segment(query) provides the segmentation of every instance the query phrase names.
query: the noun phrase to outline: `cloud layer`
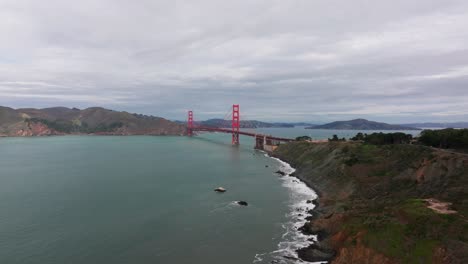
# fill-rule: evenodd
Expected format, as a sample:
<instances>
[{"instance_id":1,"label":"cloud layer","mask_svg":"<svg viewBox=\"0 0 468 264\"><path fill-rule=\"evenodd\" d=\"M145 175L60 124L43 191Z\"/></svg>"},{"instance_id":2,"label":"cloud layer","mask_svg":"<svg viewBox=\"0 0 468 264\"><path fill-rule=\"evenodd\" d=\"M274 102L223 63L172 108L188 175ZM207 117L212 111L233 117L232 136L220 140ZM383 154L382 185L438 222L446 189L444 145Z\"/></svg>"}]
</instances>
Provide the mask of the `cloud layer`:
<instances>
[{"instance_id":1,"label":"cloud layer","mask_svg":"<svg viewBox=\"0 0 468 264\"><path fill-rule=\"evenodd\" d=\"M391 122L468 120L468 2L448 0L382 1L358 0L223 1L89 0L74 1L64 0L0 0L0 104L15 107L43 107L61 105L73 107L103 106L116 109L163 116L173 119L184 119L188 109L193 109L198 119L223 116L230 105L240 103L242 114L251 118L288 121L325 121L361 117Z\"/></svg>"}]
</instances>

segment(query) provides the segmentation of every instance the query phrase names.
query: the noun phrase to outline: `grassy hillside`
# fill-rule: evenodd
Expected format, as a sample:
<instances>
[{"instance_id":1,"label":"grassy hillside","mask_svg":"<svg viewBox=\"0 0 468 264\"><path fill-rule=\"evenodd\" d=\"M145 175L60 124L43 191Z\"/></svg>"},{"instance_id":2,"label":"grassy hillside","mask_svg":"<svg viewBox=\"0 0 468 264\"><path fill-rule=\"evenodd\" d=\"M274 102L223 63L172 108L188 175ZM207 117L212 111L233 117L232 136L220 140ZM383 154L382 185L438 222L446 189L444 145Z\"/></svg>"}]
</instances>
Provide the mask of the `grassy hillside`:
<instances>
[{"instance_id":1,"label":"grassy hillside","mask_svg":"<svg viewBox=\"0 0 468 264\"><path fill-rule=\"evenodd\" d=\"M97 107L88 108L83 110L72 108L59 107L40 109L14 109L2 107L0 110L0 135L9 136L25 136L48 135L71 134L101 134L124 135L178 135L186 133L183 125L175 123L159 117L141 115L115 111Z\"/></svg>"},{"instance_id":2,"label":"grassy hillside","mask_svg":"<svg viewBox=\"0 0 468 264\"><path fill-rule=\"evenodd\" d=\"M298 169L296 175L319 192L319 208L313 220L304 227L306 231L321 234L320 246L300 252L302 256L317 261L315 252L331 249L337 254L332 263L468 263L468 155L434 150L425 146L403 145L384 145L380 146L349 142L343 142L316 144L304 142L294 142L279 147L274 153L278 157L289 162ZM430 205L442 208L439 212L427 207Z\"/></svg>"}]
</instances>

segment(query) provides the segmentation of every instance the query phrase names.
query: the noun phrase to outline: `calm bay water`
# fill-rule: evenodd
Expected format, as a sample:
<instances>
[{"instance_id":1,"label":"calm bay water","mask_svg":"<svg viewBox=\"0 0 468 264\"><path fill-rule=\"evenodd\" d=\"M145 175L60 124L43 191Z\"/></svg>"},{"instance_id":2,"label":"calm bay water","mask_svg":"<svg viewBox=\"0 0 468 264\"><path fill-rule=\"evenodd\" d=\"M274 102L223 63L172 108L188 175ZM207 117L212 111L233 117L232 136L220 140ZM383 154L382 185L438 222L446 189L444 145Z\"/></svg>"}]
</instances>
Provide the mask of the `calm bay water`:
<instances>
[{"instance_id":1,"label":"calm bay water","mask_svg":"<svg viewBox=\"0 0 468 264\"><path fill-rule=\"evenodd\" d=\"M304 129L304 127L296 127L292 128L261 128L256 130L262 133L270 134L282 137L289 137L293 138L299 136L309 136L314 139L324 139L331 138L335 134L340 138L346 138L348 139L355 136L359 132L370 134L377 132L389 133L400 132L406 133L411 135L416 136L422 131L418 130L366 130L362 131L356 130L341 130L319 129Z\"/></svg>"},{"instance_id":2,"label":"calm bay water","mask_svg":"<svg viewBox=\"0 0 468 264\"><path fill-rule=\"evenodd\" d=\"M128 137L76 136L30 138L0 138L0 263L24 264L47 263L223 263L269 263L273 259L282 259L283 255L294 255L291 251L302 238L296 233L298 209L306 199L314 198L314 194L291 177L280 178L274 173L282 164L252 149L253 139L241 137L242 145L238 148L230 146L229 134L203 134L194 138L135 136ZM263 132L283 136L304 136L304 130L290 129L264 129ZM228 189L223 195L212 191L220 185ZM241 207L232 202L239 200L249 201L249 206Z\"/></svg>"}]
</instances>

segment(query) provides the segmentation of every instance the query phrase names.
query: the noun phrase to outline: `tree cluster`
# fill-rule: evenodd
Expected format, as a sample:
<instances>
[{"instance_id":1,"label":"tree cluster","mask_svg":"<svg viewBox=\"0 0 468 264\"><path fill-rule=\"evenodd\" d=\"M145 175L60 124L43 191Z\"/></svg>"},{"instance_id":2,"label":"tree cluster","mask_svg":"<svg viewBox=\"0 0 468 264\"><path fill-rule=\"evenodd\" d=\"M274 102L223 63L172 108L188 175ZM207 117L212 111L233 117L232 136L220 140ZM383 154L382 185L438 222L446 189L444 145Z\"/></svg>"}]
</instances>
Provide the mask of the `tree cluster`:
<instances>
[{"instance_id":1,"label":"tree cluster","mask_svg":"<svg viewBox=\"0 0 468 264\"><path fill-rule=\"evenodd\" d=\"M312 140L312 138L308 136L299 136L298 138L297 136L295 140L298 141L303 141Z\"/></svg>"},{"instance_id":2,"label":"tree cluster","mask_svg":"<svg viewBox=\"0 0 468 264\"><path fill-rule=\"evenodd\" d=\"M332 138L328 138L329 141L346 141L346 139L344 137L340 139L335 133Z\"/></svg>"},{"instance_id":3,"label":"tree cluster","mask_svg":"<svg viewBox=\"0 0 468 264\"><path fill-rule=\"evenodd\" d=\"M434 130L426 130L422 131L419 140L420 143L429 146L440 148L464 149L468 149L468 129L460 129L446 128L448 129Z\"/></svg>"},{"instance_id":4,"label":"tree cluster","mask_svg":"<svg viewBox=\"0 0 468 264\"><path fill-rule=\"evenodd\" d=\"M358 133L355 137L351 138L351 140L358 141L363 141L366 143L375 145L379 145L402 144L409 144L413 138L411 134L407 134L399 132L391 133L385 133L379 132L381 133L376 133L368 134Z\"/></svg>"}]
</instances>

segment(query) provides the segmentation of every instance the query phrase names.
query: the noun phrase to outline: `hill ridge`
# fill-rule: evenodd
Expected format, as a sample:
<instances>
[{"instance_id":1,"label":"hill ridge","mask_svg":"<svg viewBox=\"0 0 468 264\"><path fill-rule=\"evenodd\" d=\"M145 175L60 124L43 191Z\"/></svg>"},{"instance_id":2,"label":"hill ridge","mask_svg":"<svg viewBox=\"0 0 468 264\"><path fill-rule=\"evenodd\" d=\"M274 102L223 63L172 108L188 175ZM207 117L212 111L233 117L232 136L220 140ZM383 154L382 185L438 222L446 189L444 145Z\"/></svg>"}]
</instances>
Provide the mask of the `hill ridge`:
<instances>
[{"instance_id":1,"label":"hill ridge","mask_svg":"<svg viewBox=\"0 0 468 264\"><path fill-rule=\"evenodd\" d=\"M421 130L418 128L411 127L399 125L394 125L381 122L371 121L361 118L357 118L359 119L354 119L346 121L337 121L321 125L306 127L306 129L339 129L360 130Z\"/></svg>"},{"instance_id":2,"label":"hill ridge","mask_svg":"<svg viewBox=\"0 0 468 264\"><path fill-rule=\"evenodd\" d=\"M160 117L139 114L122 111L116 111L100 107L91 107L83 109L62 107L52 107L39 109L35 108L22 108L16 109L0 106L0 136L38 136L55 135L78 134L122 135L182 135L186 133L185 126Z\"/></svg>"}]
</instances>

